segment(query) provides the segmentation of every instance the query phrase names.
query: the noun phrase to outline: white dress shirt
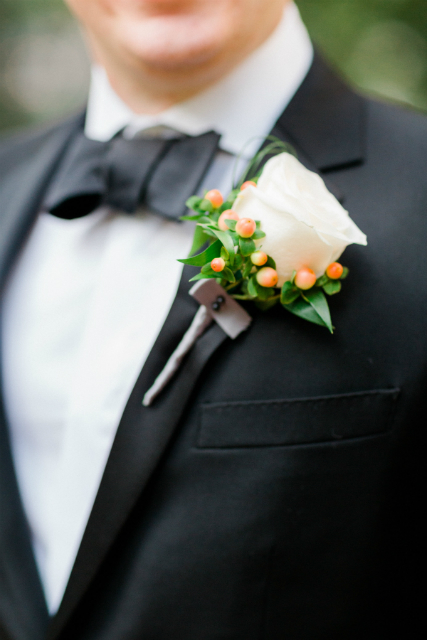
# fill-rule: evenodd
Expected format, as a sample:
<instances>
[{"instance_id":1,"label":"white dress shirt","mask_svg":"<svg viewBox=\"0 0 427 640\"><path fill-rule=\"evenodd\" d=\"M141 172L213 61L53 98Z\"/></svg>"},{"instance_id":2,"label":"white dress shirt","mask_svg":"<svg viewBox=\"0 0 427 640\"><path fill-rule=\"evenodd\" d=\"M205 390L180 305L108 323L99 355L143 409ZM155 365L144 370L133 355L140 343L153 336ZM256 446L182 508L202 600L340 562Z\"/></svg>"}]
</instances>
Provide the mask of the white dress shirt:
<instances>
[{"instance_id":1,"label":"white dress shirt","mask_svg":"<svg viewBox=\"0 0 427 640\"><path fill-rule=\"evenodd\" d=\"M189 254L193 226L168 221L143 210L133 217L102 207L84 218L61 220L41 211L10 277L3 304L2 325L4 397L18 482L32 537L34 552L51 615L60 604L95 498L124 407L139 374L167 316L177 290L183 266L176 260ZM260 144L260 138L267 135L305 77L312 60L312 46L295 4L291 4L271 37L231 73L210 89L155 116L135 115L112 90L104 70L96 66L93 70L85 132L91 139L108 140L124 127L124 135L131 137L153 127L163 126L194 135L213 129L222 135L220 148L202 188L219 188L226 193L230 190L234 160L249 140L258 137L243 153L248 159Z\"/></svg>"}]
</instances>

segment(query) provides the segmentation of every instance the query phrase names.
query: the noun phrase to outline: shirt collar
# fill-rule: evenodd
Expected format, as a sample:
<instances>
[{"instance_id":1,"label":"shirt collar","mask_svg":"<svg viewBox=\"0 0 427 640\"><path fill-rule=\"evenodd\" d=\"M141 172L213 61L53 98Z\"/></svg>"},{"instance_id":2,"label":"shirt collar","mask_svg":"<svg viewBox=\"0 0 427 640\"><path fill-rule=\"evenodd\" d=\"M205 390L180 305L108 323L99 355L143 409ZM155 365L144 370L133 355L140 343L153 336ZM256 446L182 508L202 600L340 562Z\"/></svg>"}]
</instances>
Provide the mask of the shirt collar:
<instances>
[{"instance_id":1,"label":"shirt collar","mask_svg":"<svg viewBox=\"0 0 427 640\"><path fill-rule=\"evenodd\" d=\"M90 139L106 141L125 128L125 135L131 137L144 130L162 126L190 135L199 135L212 129L221 134L220 148L236 155L244 152L244 157L250 157L260 145L260 139L268 134L304 79L311 65L313 57L313 47L296 5L292 2L285 9L282 19L270 37L229 74L213 86L191 98L153 116L135 114L116 94L109 83L105 70L99 66L93 66L86 121L85 132Z\"/></svg>"}]
</instances>

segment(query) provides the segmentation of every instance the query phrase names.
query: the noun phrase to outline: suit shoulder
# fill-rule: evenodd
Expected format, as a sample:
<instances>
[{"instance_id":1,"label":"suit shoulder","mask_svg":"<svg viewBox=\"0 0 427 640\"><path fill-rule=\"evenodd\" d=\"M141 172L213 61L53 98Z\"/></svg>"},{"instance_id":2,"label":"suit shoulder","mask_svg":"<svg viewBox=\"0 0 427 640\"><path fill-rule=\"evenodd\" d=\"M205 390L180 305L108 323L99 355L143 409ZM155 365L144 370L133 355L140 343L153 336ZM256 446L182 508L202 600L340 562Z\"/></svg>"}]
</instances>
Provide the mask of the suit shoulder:
<instances>
[{"instance_id":1,"label":"suit shoulder","mask_svg":"<svg viewBox=\"0 0 427 640\"><path fill-rule=\"evenodd\" d=\"M59 136L63 136L69 130L71 131L78 123L83 121L83 114L79 113L53 124L35 127L4 135L0 137L0 175L7 173L25 162L52 140Z\"/></svg>"},{"instance_id":2,"label":"suit shoulder","mask_svg":"<svg viewBox=\"0 0 427 640\"><path fill-rule=\"evenodd\" d=\"M412 156L423 157L427 156L427 115L419 112L411 108L370 99L366 99L367 125L367 144L373 147L377 147L389 151L390 147L394 145L395 154L402 157L408 154Z\"/></svg>"}]
</instances>

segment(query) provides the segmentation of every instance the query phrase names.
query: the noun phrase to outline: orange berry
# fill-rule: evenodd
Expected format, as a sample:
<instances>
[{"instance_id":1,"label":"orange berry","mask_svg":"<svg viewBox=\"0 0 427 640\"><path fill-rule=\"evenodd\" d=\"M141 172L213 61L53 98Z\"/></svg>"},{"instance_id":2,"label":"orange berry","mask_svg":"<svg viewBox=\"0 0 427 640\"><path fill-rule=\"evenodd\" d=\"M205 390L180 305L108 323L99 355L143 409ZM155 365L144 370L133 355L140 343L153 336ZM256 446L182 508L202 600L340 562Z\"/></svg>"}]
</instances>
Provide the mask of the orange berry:
<instances>
[{"instance_id":1,"label":"orange berry","mask_svg":"<svg viewBox=\"0 0 427 640\"><path fill-rule=\"evenodd\" d=\"M257 251L251 254L251 260L254 265L258 266L262 266L267 262L268 258L267 254L261 251Z\"/></svg>"},{"instance_id":2,"label":"orange berry","mask_svg":"<svg viewBox=\"0 0 427 640\"><path fill-rule=\"evenodd\" d=\"M223 197L220 191L216 189L215 189L208 191L205 196L205 199L210 201L214 208L216 208L220 207L223 203Z\"/></svg>"},{"instance_id":3,"label":"orange berry","mask_svg":"<svg viewBox=\"0 0 427 640\"><path fill-rule=\"evenodd\" d=\"M342 265L341 264L337 262L333 262L328 266L326 270L326 274L329 278L334 280L339 279L342 275L344 270Z\"/></svg>"},{"instance_id":4,"label":"orange berry","mask_svg":"<svg viewBox=\"0 0 427 640\"><path fill-rule=\"evenodd\" d=\"M227 225L226 220L229 219L237 221L239 220L239 216L232 210L231 209L224 211L220 216L218 222L219 229L223 231L227 231L229 228Z\"/></svg>"},{"instance_id":5,"label":"orange berry","mask_svg":"<svg viewBox=\"0 0 427 640\"><path fill-rule=\"evenodd\" d=\"M211 266L212 270L216 272L220 272L224 270L225 266L225 262L223 258L219 257L214 259L211 262Z\"/></svg>"},{"instance_id":6,"label":"orange berry","mask_svg":"<svg viewBox=\"0 0 427 640\"><path fill-rule=\"evenodd\" d=\"M254 220L250 218L240 218L236 225L236 231L240 237L245 238L250 238L256 230L256 224Z\"/></svg>"},{"instance_id":7,"label":"orange berry","mask_svg":"<svg viewBox=\"0 0 427 640\"><path fill-rule=\"evenodd\" d=\"M242 191L247 188L247 187L252 186L256 187L258 185L253 181L246 181L241 185L240 190Z\"/></svg>"},{"instance_id":8,"label":"orange berry","mask_svg":"<svg viewBox=\"0 0 427 640\"><path fill-rule=\"evenodd\" d=\"M278 275L276 270L270 267L264 267L257 272L256 277L258 284L264 287L273 287L277 285L278 279Z\"/></svg>"},{"instance_id":9,"label":"orange berry","mask_svg":"<svg viewBox=\"0 0 427 640\"><path fill-rule=\"evenodd\" d=\"M307 290L312 288L316 282L317 278L313 270L306 268L301 268L297 273L295 277L295 285L299 288L303 290Z\"/></svg>"}]
</instances>

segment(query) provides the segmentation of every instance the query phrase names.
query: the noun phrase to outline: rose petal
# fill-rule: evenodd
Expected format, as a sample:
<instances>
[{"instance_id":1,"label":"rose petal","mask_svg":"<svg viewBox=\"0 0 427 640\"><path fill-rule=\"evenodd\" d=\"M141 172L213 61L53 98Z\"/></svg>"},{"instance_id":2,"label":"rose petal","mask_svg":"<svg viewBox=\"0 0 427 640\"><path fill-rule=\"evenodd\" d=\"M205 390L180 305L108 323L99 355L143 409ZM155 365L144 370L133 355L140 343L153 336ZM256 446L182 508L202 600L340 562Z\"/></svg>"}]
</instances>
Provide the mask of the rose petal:
<instances>
[{"instance_id":1,"label":"rose petal","mask_svg":"<svg viewBox=\"0 0 427 640\"><path fill-rule=\"evenodd\" d=\"M233 208L240 217L247 217L261 221L261 227L267 236L256 244L275 259L279 276L279 285L291 277L293 271L308 266L319 276L323 274L330 263L338 259L348 244L355 243L367 245L366 237L351 219L348 213L329 191L319 175L306 169L298 160L287 152L271 158L266 164L256 187L250 186L239 194Z\"/></svg>"}]
</instances>

